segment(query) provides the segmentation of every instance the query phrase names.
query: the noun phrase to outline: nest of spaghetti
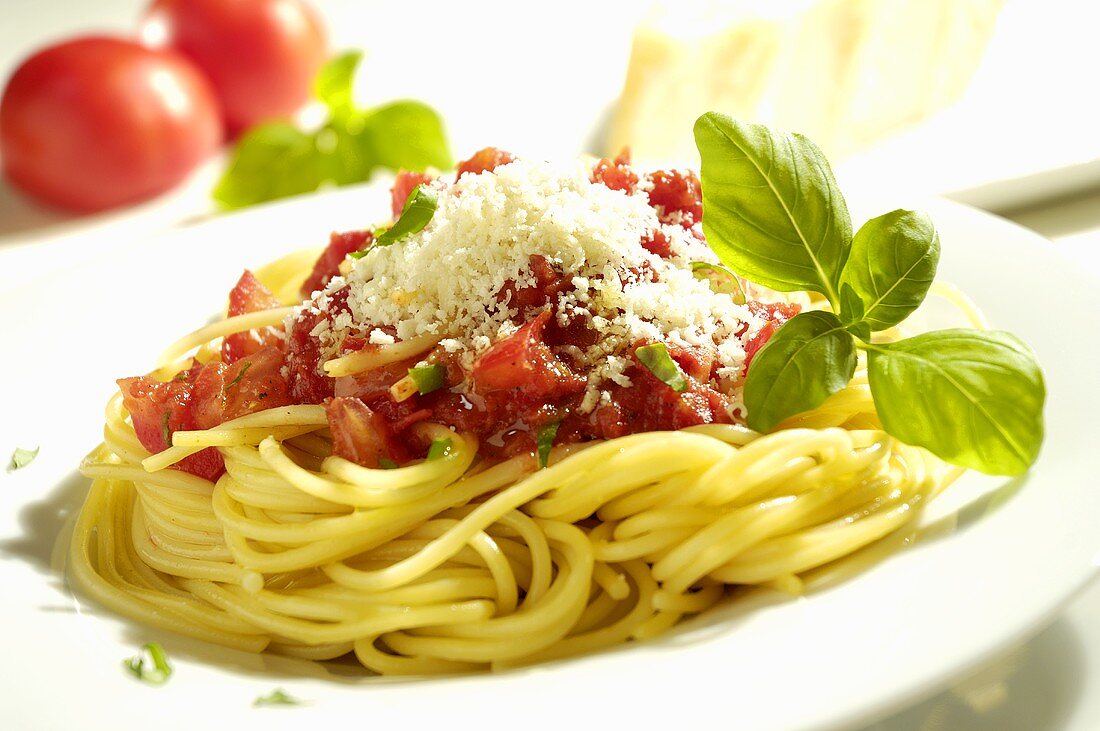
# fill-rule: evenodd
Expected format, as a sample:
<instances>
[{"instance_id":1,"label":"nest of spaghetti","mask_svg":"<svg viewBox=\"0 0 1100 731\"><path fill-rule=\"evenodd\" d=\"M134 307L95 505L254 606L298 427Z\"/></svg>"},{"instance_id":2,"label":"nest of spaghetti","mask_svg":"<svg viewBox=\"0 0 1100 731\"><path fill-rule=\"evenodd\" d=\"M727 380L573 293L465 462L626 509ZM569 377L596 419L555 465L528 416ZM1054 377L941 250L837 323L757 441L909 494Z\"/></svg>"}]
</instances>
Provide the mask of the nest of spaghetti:
<instances>
[{"instance_id":1,"label":"nest of spaghetti","mask_svg":"<svg viewBox=\"0 0 1100 731\"><path fill-rule=\"evenodd\" d=\"M103 442L80 467L93 480L69 549L73 583L110 609L146 624L233 648L320 660L349 656L379 674L419 675L494 670L565 658L655 636L747 585L798 594L869 547L911 531L924 505L960 473L919 448L903 444L881 430L862 365L850 383L815 408L762 435L746 428L740 389L752 356L794 312L823 306L819 297L765 291L722 269L700 234L699 181L677 170L638 175L623 156L561 175L490 149L461 164L454 183L406 173L394 185L391 229L335 234L326 250L293 254L239 280L225 317L172 345L153 374L123 380L107 407ZM432 214L418 227L401 223L429 204Z\"/></svg>"}]
</instances>

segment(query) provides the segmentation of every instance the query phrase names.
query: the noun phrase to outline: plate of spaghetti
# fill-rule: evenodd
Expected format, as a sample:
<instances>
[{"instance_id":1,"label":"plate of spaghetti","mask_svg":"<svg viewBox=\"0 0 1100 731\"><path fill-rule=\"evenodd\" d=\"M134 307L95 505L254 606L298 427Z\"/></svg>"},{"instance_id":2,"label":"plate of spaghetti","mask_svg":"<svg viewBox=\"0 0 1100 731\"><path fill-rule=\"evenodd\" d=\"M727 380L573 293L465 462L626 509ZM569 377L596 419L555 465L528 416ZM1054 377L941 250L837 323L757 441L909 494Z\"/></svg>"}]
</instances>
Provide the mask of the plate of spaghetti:
<instances>
[{"instance_id":1,"label":"plate of spaghetti","mask_svg":"<svg viewBox=\"0 0 1100 731\"><path fill-rule=\"evenodd\" d=\"M12 322L9 382L80 384L64 410L41 408L41 388L13 396L46 447L12 482L57 477L58 491L11 505L25 536L3 544L16 557L4 578L27 594L3 615L26 632L4 663L44 671L29 646L70 647L65 664L47 663L77 699L132 692L105 720L124 727L155 712L164 727L249 722L251 699L308 702L288 723L370 714L372 724L539 717L535 721L732 718L748 729L833 729L872 719L1033 630L1091 577L1097 547L1096 451L1088 449L1097 345L1085 320L1093 287L1030 233L960 206L932 200L916 210L876 206L881 193L852 201L858 225L823 156L807 139L709 113L696 124L701 170L644 170L622 156L554 165L486 147L449 172L400 172L390 186L344 189L202 223L149 242L122 242L98 263L60 271L3 296L10 313L35 292L36 315ZM83 703L42 705L33 681L16 717L64 726L85 711ZM166 687L148 693L123 672L102 672L147 642L154 670L135 657L128 673ZM101 443L81 460L79 445L93 441L97 399L107 403ZM65 316L65 337L42 345L42 326ZM62 599L40 575L64 576ZM59 536L49 569L40 544ZM60 601L80 614L41 611Z\"/></svg>"}]
</instances>

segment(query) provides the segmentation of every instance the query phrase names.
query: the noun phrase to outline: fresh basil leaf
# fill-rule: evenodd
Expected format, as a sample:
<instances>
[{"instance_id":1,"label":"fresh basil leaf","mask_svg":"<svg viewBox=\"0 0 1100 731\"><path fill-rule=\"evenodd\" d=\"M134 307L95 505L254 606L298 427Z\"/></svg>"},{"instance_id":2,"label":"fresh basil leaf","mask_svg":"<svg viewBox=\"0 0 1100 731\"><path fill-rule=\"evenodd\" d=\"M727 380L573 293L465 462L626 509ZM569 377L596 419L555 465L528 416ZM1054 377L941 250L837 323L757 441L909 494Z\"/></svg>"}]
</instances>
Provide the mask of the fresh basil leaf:
<instances>
[{"instance_id":1,"label":"fresh basil leaf","mask_svg":"<svg viewBox=\"0 0 1100 731\"><path fill-rule=\"evenodd\" d=\"M381 166L392 170L405 169L422 172L431 166L443 170L448 169L454 165L442 119L434 109L421 102L406 100L386 104L371 111L362 117L358 138L365 155Z\"/></svg>"},{"instance_id":2,"label":"fresh basil leaf","mask_svg":"<svg viewBox=\"0 0 1100 731\"><path fill-rule=\"evenodd\" d=\"M142 648L143 653L123 661L123 665L130 673L143 682L153 685L162 685L169 679L173 671L168 661L167 656L162 646L155 642L148 642ZM149 656L149 663L147 666L145 654Z\"/></svg>"},{"instance_id":3,"label":"fresh basil leaf","mask_svg":"<svg viewBox=\"0 0 1100 731\"><path fill-rule=\"evenodd\" d=\"M539 428L537 435L537 451L539 470L547 466L549 457L555 437L560 425L560 420L546 424Z\"/></svg>"},{"instance_id":4,"label":"fresh basil leaf","mask_svg":"<svg viewBox=\"0 0 1100 731\"><path fill-rule=\"evenodd\" d=\"M303 702L289 695L282 688L277 688L269 694L265 696L260 696L255 699L253 703L253 707L284 706L294 706L299 705Z\"/></svg>"},{"instance_id":5,"label":"fresh basil leaf","mask_svg":"<svg viewBox=\"0 0 1100 731\"><path fill-rule=\"evenodd\" d=\"M655 343L635 349L635 353L640 363L644 366L656 377L678 393L683 392L687 389L687 382L679 366L670 356L665 343Z\"/></svg>"},{"instance_id":6,"label":"fresh basil leaf","mask_svg":"<svg viewBox=\"0 0 1100 731\"><path fill-rule=\"evenodd\" d=\"M1046 395L1042 373L1031 350L1017 337L1007 332L954 329L930 332L893 343L876 346L868 352L869 383L878 415L886 431L903 442L924 447L944 460L991 474L1014 475L1024 472L1037 458L1043 436L1042 410Z\"/></svg>"},{"instance_id":7,"label":"fresh basil leaf","mask_svg":"<svg viewBox=\"0 0 1100 731\"><path fill-rule=\"evenodd\" d=\"M424 394L430 393L443 387L444 383L445 369L442 365L436 364L412 367L408 369L408 374L415 384L419 393Z\"/></svg>"},{"instance_id":8,"label":"fresh basil leaf","mask_svg":"<svg viewBox=\"0 0 1100 731\"><path fill-rule=\"evenodd\" d=\"M355 74L363 56L362 51L348 51L332 58L322 67L314 81L313 88L314 96L325 104L332 116L338 118L347 114L353 110L353 85Z\"/></svg>"},{"instance_id":9,"label":"fresh basil leaf","mask_svg":"<svg viewBox=\"0 0 1100 731\"><path fill-rule=\"evenodd\" d=\"M864 320L864 304L859 295L850 284L843 282L840 288L840 318L846 329L853 334L866 342L870 342L871 332L870 326Z\"/></svg>"},{"instance_id":10,"label":"fresh basil leaf","mask_svg":"<svg viewBox=\"0 0 1100 731\"><path fill-rule=\"evenodd\" d=\"M393 225L375 239L372 248L392 245L408 236L423 230L434 216L438 200L438 192L429 186L422 184L416 187L406 200L401 216Z\"/></svg>"},{"instance_id":11,"label":"fresh basil leaf","mask_svg":"<svg viewBox=\"0 0 1100 731\"><path fill-rule=\"evenodd\" d=\"M342 186L369 179L378 166L378 162L372 155L371 151L363 147L355 130L356 118L352 117L333 121L317 132L317 149L322 158L326 181Z\"/></svg>"},{"instance_id":12,"label":"fresh basil leaf","mask_svg":"<svg viewBox=\"0 0 1100 731\"><path fill-rule=\"evenodd\" d=\"M841 389L850 381L856 367L856 352L852 338L835 314L822 311L800 313L785 323L754 356L748 371L744 388L744 398L749 427L760 432L768 432L786 418L817 407L830 395Z\"/></svg>"},{"instance_id":13,"label":"fresh basil leaf","mask_svg":"<svg viewBox=\"0 0 1100 731\"><path fill-rule=\"evenodd\" d=\"M20 469L30 464L39 455L40 447L36 447L32 450L21 448L16 448L13 453L8 468L9 472Z\"/></svg>"},{"instance_id":14,"label":"fresh basil leaf","mask_svg":"<svg viewBox=\"0 0 1100 731\"><path fill-rule=\"evenodd\" d=\"M737 276L727 268L707 262L696 261L691 263L692 272L696 279L705 280L710 284L712 290L721 294L728 294L736 304L745 304L746 296L741 283Z\"/></svg>"},{"instance_id":15,"label":"fresh basil leaf","mask_svg":"<svg viewBox=\"0 0 1100 731\"><path fill-rule=\"evenodd\" d=\"M842 273L841 288L850 287L862 300L863 312L856 321L866 322L871 331L881 331L898 324L911 314L923 301L935 276L940 254L939 236L930 218L921 211L895 210L866 222L854 236L851 253ZM842 295L841 310L844 315L845 305L852 305Z\"/></svg>"},{"instance_id":16,"label":"fresh basil leaf","mask_svg":"<svg viewBox=\"0 0 1100 731\"><path fill-rule=\"evenodd\" d=\"M837 285L851 246L852 228L848 209L826 158L813 142L798 134L781 134L764 126L740 122L713 112L702 115L695 124L695 138L701 157L701 180L703 195L703 229L708 242L724 263L747 279L781 291L811 290L823 293L834 306L838 305Z\"/></svg>"},{"instance_id":17,"label":"fresh basil leaf","mask_svg":"<svg viewBox=\"0 0 1100 731\"><path fill-rule=\"evenodd\" d=\"M323 155L318 152L315 135L305 133L288 123L276 122L257 127L245 134L237 144L228 168L216 186L213 195L217 203L224 209L234 209L316 190L326 178L326 163Z\"/></svg>"},{"instance_id":18,"label":"fresh basil leaf","mask_svg":"<svg viewBox=\"0 0 1100 731\"><path fill-rule=\"evenodd\" d=\"M433 461L444 457L452 450L452 440L448 438L446 439L437 439L432 441L427 454L426 461Z\"/></svg>"}]
</instances>

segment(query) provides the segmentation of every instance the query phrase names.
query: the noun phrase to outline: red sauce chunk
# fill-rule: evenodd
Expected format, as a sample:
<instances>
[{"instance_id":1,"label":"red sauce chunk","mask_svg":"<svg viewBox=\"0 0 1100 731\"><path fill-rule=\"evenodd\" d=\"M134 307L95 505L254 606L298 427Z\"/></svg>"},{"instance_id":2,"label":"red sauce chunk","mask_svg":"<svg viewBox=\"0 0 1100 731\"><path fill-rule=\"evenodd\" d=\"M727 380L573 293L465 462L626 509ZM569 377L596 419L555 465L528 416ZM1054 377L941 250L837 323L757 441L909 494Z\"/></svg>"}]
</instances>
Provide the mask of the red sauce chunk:
<instances>
[{"instance_id":1,"label":"red sauce chunk","mask_svg":"<svg viewBox=\"0 0 1100 731\"><path fill-rule=\"evenodd\" d=\"M466 173L476 174L493 171L497 167L512 162L516 159L512 154L494 147L487 147L478 151L470 158L459 163L456 169L456 180Z\"/></svg>"},{"instance_id":2,"label":"red sauce chunk","mask_svg":"<svg viewBox=\"0 0 1100 731\"><path fill-rule=\"evenodd\" d=\"M230 293L227 316L232 317L279 307L280 303L271 291L258 280L250 271L246 270ZM222 360L227 363L233 363L266 347L275 347L281 345L283 339L282 326L266 326L262 328L231 334L225 337L222 349Z\"/></svg>"},{"instance_id":3,"label":"red sauce chunk","mask_svg":"<svg viewBox=\"0 0 1100 731\"><path fill-rule=\"evenodd\" d=\"M332 278L338 275L340 265L349 254L369 248L373 240L373 233L368 230L340 232L331 233L329 243L316 262L311 273L302 285L301 294L303 298L308 297L313 292L324 288Z\"/></svg>"}]
</instances>

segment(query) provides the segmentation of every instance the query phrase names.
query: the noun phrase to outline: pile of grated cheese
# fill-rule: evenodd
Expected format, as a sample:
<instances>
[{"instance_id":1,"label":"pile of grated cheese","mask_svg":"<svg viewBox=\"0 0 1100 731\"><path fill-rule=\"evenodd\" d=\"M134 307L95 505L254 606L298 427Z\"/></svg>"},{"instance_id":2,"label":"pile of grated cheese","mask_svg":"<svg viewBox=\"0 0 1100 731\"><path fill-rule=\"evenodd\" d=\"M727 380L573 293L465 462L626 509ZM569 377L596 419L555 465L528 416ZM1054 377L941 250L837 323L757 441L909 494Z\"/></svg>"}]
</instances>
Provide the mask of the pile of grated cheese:
<instances>
[{"instance_id":1,"label":"pile of grated cheese","mask_svg":"<svg viewBox=\"0 0 1100 731\"><path fill-rule=\"evenodd\" d=\"M643 190L632 195L589 181L590 169L582 161L565 170L547 163L520 160L496 168L493 172L466 174L453 184L434 183L440 192L436 212L427 227L391 246L375 248L356 261L347 276L335 278L303 306L318 312L325 310L333 293L347 286L349 312L322 321L311 334L319 338L326 357L334 357L345 337L354 336L382 345L401 340L432 335L467 368L493 343L518 329L511 319L518 313L496 297L510 279L520 288L535 284L528 257L539 253L566 273L574 288L561 294L553 306L562 327L574 318L588 318L601 337L593 347L566 346L562 349L587 368L589 381L581 411L589 411L609 395L599 387L606 381L630 386L624 349L637 340L664 341L683 346L707 345L717 347L720 380L739 381L745 358L743 342L757 333L765 322L694 276L689 265L694 261L719 262L697 230L661 223ZM656 228L671 242L672 255L667 260L648 252L640 242ZM636 275L648 267L655 277Z\"/></svg>"}]
</instances>

